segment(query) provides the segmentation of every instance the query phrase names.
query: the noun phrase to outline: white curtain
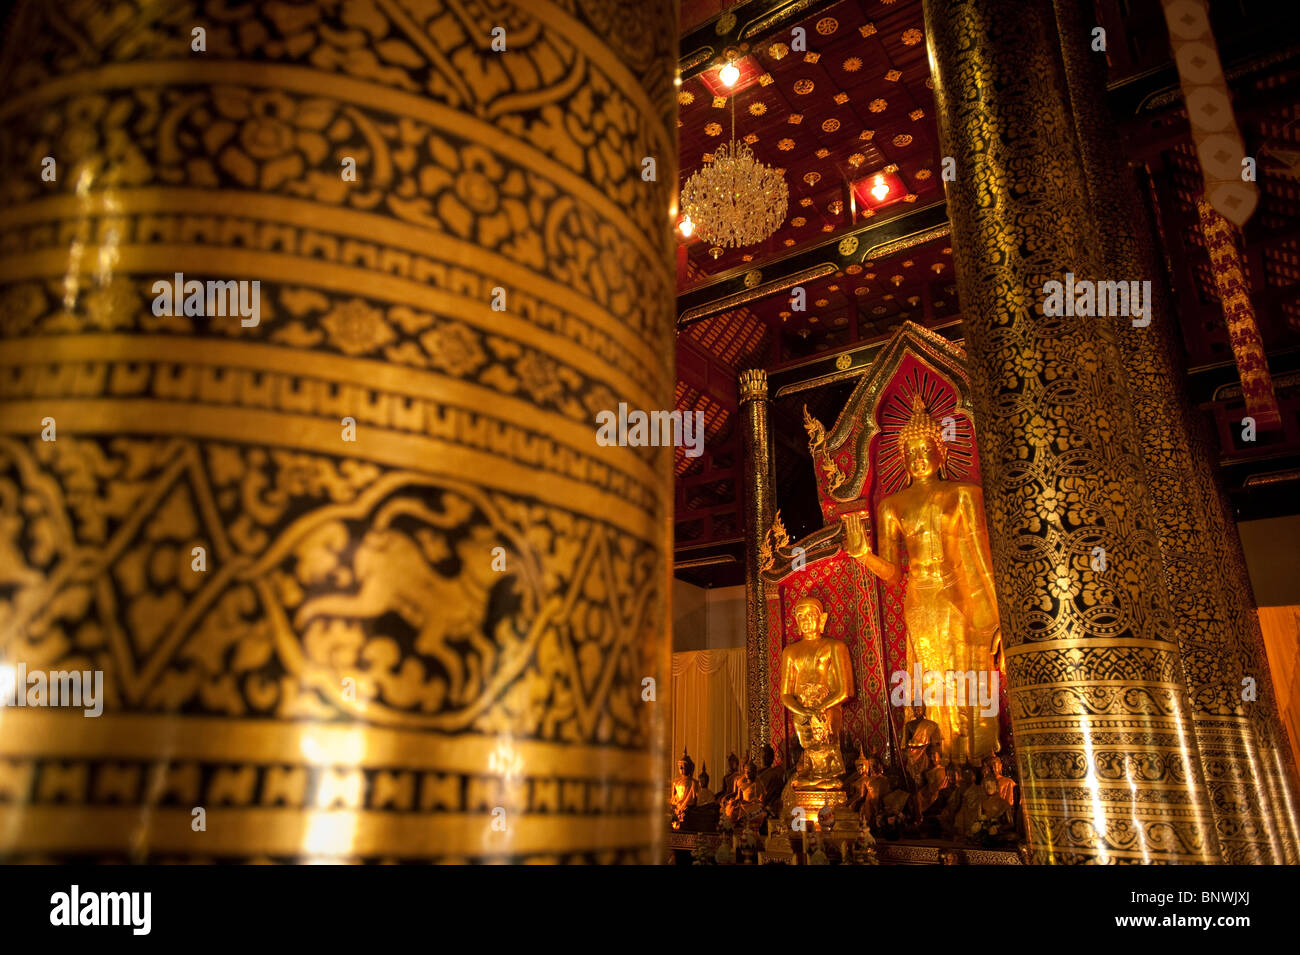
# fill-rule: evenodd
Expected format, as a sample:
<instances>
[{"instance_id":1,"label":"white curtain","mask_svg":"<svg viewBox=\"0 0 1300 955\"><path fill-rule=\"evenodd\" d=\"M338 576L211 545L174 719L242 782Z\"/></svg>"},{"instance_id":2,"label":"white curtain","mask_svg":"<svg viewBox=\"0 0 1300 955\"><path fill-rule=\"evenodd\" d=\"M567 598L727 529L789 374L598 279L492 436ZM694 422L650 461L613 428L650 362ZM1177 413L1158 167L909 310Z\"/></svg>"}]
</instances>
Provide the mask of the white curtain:
<instances>
[{"instance_id":1,"label":"white curtain","mask_svg":"<svg viewBox=\"0 0 1300 955\"><path fill-rule=\"evenodd\" d=\"M726 755L734 751L743 763L748 746L746 706L747 698L745 648L677 652L672 655L671 695L672 699L669 779L676 775L676 762L685 747L694 761L697 775L706 763L710 777L710 789L716 793L726 772Z\"/></svg>"}]
</instances>

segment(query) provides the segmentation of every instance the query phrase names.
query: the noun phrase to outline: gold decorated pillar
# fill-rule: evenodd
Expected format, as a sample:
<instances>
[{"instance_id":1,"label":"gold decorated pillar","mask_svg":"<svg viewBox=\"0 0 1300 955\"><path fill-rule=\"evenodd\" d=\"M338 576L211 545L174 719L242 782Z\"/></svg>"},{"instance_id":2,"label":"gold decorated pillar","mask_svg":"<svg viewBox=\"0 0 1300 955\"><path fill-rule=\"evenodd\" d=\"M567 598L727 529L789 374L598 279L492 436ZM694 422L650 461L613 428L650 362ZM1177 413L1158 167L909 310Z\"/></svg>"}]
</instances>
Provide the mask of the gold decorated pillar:
<instances>
[{"instance_id":1,"label":"gold decorated pillar","mask_svg":"<svg viewBox=\"0 0 1300 955\"><path fill-rule=\"evenodd\" d=\"M230 5L202 0L188 5L110 5L70 25L64 4L23 3L12 21L0 113L0 678L85 671L102 682L102 716L69 705L0 707L0 857L4 860L658 861L662 824L660 724L648 677L666 694L672 449L598 440L598 415L673 407L671 205L676 177L675 103L676 3L661 0L635 12L615 3L506 2L476 7L441 1Z\"/></svg>"},{"instance_id":2,"label":"gold decorated pillar","mask_svg":"<svg viewBox=\"0 0 1300 955\"><path fill-rule=\"evenodd\" d=\"M774 477L769 426L770 404L766 371L759 369L741 371L739 378L739 404L744 446L743 494L746 571L746 638L748 733L750 754L757 760L763 745L770 742L768 639L770 623L761 572L760 549L774 517Z\"/></svg>"},{"instance_id":3,"label":"gold decorated pillar","mask_svg":"<svg viewBox=\"0 0 1300 955\"><path fill-rule=\"evenodd\" d=\"M1092 51L1091 5L1074 0L1055 0L1063 58L1087 191L1109 280L1151 282L1149 325L1115 318L1163 561L1209 803L1214 815L1222 861L1229 864L1296 862L1296 849L1289 747L1278 712L1238 534L1213 471L1214 453L1202 419L1188 399L1174 313L1156 264L1150 227L1132 171L1127 166L1105 103L1104 53Z\"/></svg>"},{"instance_id":4,"label":"gold decorated pillar","mask_svg":"<svg viewBox=\"0 0 1300 955\"><path fill-rule=\"evenodd\" d=\"M1204 788L1138 440L1113 327L1093 318L1046 315L1047 282L1097 278L1100 268L1050 4L1002 0L926 0L925 13L943 154L955 162L955 180L948 184L948 204L976 409L976 425L1025 815L1033 857L1040 862L1212 862L1219 857Z\"/></svg>"}]
</instances>

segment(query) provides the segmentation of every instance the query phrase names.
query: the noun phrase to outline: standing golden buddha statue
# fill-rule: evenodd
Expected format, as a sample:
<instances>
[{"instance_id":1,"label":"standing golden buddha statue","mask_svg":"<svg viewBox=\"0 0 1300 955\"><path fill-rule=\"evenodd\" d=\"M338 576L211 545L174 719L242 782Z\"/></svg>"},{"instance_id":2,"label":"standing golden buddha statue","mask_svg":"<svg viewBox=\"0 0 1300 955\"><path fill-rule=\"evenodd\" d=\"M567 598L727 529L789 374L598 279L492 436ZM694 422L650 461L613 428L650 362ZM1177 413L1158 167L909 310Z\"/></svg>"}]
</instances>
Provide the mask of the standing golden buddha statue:
<instances>
[{"instance_id":1,"label":"standing golden buddha statue","mask_svg":"<svg viewBox=\"0 0 1300 955\"><path fill-rule=\"evenodd\" d=\"M845 550L888 584L896 583L903 574L901 546L905 546L909 563L903 613L908 633L908 670L918 661L925 672L983 674L991 686L1000 634L981 488L977 485L946 479L942 473L947 454L941 425L927 413L922 398L913 396L911 416L898 432L898 445L910 483L879 503L877 517L879 554L873 553L858 513L844 516ZM945 755L976 761L998 749L997 716L984 714L973 692L961 700L946 697L941 705L931 705L928 713L939 726Z\"/></svg>"},{"instance_id":2,"label":"standing golden buddha statue","mask_svg":"<svg viewBox=\"0 0 1300 955\"><path fill-rule=\"evenodd\" d=\"M793 615L801 638L782 650L780 661L781 680L780 689L782 703L791 712L797 737L804 753L804 760L788 785L795 790L842 790L842 777L845 771L840 745L841 704L853 695L852 666L847 647L842 641L822 635L828 617L817 598L804 597L795 604Z\"/></svg>"}]
</instances>

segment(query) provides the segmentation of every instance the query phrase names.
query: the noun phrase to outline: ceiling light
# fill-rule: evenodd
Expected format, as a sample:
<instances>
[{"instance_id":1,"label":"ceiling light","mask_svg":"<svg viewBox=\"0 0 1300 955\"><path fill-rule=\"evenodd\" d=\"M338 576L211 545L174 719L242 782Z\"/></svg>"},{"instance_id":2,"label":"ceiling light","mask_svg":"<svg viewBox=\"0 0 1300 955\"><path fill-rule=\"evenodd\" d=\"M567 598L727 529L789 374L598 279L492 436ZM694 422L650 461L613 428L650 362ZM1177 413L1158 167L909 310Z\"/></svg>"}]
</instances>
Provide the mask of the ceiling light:
<instances>
[{"instance_id":1,"label":"ceiling light","mask_svg":"<svg viewBox=\"0 0 1300 955\"><path fill-rule=\"evenodd\" d=\"M734 86L740 77L740 71L733 63L729 63L719 71L719 78L723 84L729 88Z\"/></svg>"},{"instance_id":2,"label":"ceiling light","mask_svg":"<svg viewBox=\"0 0 1300 955\"><path fill-rule=\"evenodd\" d=\"M883 175L877 173L870 191L873 196L879 202L884 200L890 192L889 187L885 180Z\"/></svg>"},{"instance_id":3,"label":"ceiling light","mask_svg":"<svg viewBox=\"0 0 1300 955\"><path fill-rule=\"evenodd\" d=\"M690 238L694 231L694 225L688 214L681 221L679 225L679 229L682 235L687 238Z\"/></svg>"}]
</instances>

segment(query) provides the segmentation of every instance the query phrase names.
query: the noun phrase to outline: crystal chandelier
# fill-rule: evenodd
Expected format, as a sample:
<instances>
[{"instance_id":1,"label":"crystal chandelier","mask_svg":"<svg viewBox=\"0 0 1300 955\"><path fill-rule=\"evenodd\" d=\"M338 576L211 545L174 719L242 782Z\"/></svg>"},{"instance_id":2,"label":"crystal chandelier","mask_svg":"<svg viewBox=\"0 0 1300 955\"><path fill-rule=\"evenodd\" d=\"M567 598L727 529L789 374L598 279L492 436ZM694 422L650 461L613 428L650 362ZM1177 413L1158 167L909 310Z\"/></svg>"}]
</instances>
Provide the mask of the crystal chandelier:
<instances>
[{"instance_id":1,"label":"crystal chandelier","mask_svg":"<svg viewBox=\"0 0 1300 955\"><path fill-rule=\"evenodd\" d=\"M776 170L757 161L749 147L734 140L734 111L731 143L715 148L712 160L688 179L681 191L680 204L698 234L705 240L721 247L735 247L758 244L772 234L784 222L788 204L788 189L783 177Z\"/></svg>"}]
</instances>

